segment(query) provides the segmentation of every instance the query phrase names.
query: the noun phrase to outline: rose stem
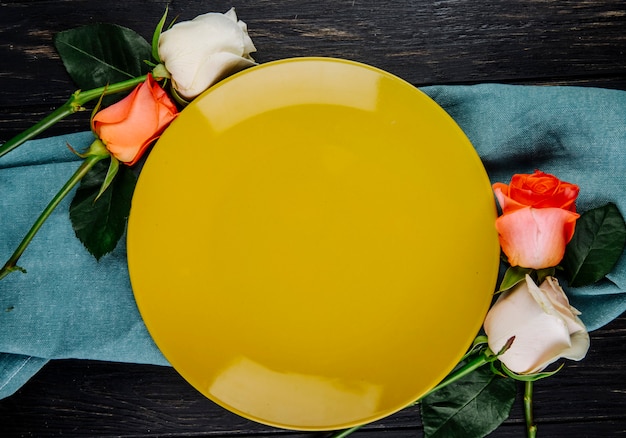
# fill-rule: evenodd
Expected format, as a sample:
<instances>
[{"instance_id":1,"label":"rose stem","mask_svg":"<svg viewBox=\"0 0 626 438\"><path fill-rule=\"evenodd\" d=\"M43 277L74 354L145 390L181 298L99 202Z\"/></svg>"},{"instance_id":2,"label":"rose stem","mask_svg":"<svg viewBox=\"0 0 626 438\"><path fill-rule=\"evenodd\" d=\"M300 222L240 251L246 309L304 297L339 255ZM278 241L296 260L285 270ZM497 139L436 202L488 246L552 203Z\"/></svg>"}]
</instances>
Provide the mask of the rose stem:
<instances>
[{"instance_id":1,"label":"rose stem","mask_svg":"<svg viewBox=\"0 0 626 438\"><path fill-rule=\"evenodd\" d=\"M17 266L17 262L35 235L49 216L58 205L71 190L87 173L96 163L105 158L109 157L109 153L100 153L98 154L88 155L81 165L72 176L59 191L49 203L34 223L12 255L0 270L0 280L15 270L25 271Z\"/></svg>"},{"instance_id":2,"label":"rose stem","mask_svg":"<svg viewBox=\"0 0 626 438\"><path fill-rule=\"evenodd\" d=\"M527 430L527 438L536 438L537 427L534 423L533 414L533 404L532 400L533 388L533 381L525 381L523 402L524 406L524 412Z\"/></svg>"},{"instance_id":3,"label":"rose stem","mask_svg":"<svg viewBox=\"0 0 626 438\"><path fill-rule=\"evenodd\" d=\"M483 351L480 355L467 363L462 367L450 374L440 383L429 391L418 400L408 406L413 406L419 403L421 399L438 390L458 380L492 360L493 355L489 356ZM359 425L336 433L329 438L345 438L365 425Z\"/></svg>"},{"instance_id":4,"label":"rose stem","mask_svg":"<svg viewBox=\"0 0 626 438\"><path fill-rule=\"evenodd\" d=\"M0 158L22 144L26 141L31 139L52 126L59 121L72 114L82 110L84 104L103 95L107 95L130 90L146 79L146 75L138 77L106 86L86 91L76 91L72 95L63 105L34 125L9 140L0 146Z\"/></svg>"}]
</instances>

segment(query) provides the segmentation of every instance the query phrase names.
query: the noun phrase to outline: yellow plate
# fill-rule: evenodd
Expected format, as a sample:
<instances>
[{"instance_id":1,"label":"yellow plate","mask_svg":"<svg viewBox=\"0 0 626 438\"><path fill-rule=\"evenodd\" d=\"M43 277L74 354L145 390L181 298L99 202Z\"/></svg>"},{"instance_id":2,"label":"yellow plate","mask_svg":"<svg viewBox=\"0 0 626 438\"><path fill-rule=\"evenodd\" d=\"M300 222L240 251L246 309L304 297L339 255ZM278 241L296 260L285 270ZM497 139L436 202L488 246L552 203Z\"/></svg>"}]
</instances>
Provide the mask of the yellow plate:
<instances>
[{"instance_id":1,"label":"yellow plate","mask_svg":"<svg viewBox=\"0 0 626 438\"><path fill-rule=\"evenodd\" d=\"M365 65L336 59L302 58L262 64L223 81L190 104L159 140L143 169L134 196L128 232L129 269L136 300L151 335L174 368L200 392L225 408L258 422L289 429L320 430L349 427L382 418L410 404L443 379L461 357L481 326L494 288L499 255L493 197L486 173L472 146L454 121L426 95L393 75Z\"/></svg>"}]
</instances>

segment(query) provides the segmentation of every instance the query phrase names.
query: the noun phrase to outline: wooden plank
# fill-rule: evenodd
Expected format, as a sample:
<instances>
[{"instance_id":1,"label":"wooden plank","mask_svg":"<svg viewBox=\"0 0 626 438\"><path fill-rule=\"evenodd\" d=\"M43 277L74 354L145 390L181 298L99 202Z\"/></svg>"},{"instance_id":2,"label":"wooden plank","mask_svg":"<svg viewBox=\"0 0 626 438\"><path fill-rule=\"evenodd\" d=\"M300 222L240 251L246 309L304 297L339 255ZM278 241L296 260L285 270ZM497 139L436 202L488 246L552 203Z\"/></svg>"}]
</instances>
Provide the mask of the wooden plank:
<instances>
[{"instance_id":1,"label":"wooden plank","mask_svg":"<svg viewBox=\"0 0 626 438\"><path fill-rule=\"evenodd\" d=\"M27 432L34 436L49 435L78 436L92 435L139 436L184 436L200 431L207 436L283 436L284 432L243 419L214 404L195 391L171 368L154 366L68 360L54 361L14 396L0 402L1 429L10 435ZM564 369L555 376L536 383L535 396L535 415L542 429L551 433L543 436L571 438L571 432L586 424L591 425L594 432L602 430L605 437L623 430L626 420L626 380L624 376L624 363L623 346L626 342L626 317L622 317L604 328L593 333L591 351L581 363L566 361ZM387 430L394 433L421 430L418 408L414 406L364 428L360 435L371 436ZM523 431L521 402L519 396L510 418L492 437L520 436ZM309 433L284 436L317 438L324 435Z\"/></svg>"},{"instance_id":2,"label":"wooden plank","mask_svg":"<svg viewBox=\"0 0 626 438\"><path fill-rule=\"evenodd\" d=\"M259 62L298 56L322 56L341 57L363 62L385 69L417 85L440 84L463 84L483 82L583 84L626 89L626 66L621 60L626 49L626 3L620 1L536 2L499 0L487 2L463 1L426 2L418 0L385 2L375 0L311 1L220 1L208 5L198 2L173 2L169 16L187 20L208 10L225 11L233 4L248 26L259 51L256 56ZM35 2L18 1L0 3L0 90L0 141L5 141L64 102L75 88L65 71L53 47L52 38L55 33L81 25L98 22L116 23L135 30L148 39L168 2L130 0L116 3L73 0L40 0ZM50 131L50 135L84 129L88 114L82 114Z\"/></svg>"},{"instance_id":3,"label":"wooden plank","mask_svg":"<svg viewBox=\"0 0 626 438\"><path fill-rule=\"evenodd\" d=\"M620 60L626 46L623 29L626 25L626 6L623 2L567 1L535 2L502 0L489 2L455 1L426 2L417 0L380 3L376 0L347 0L332 2L296 2L287 0L246 2L241 1L212 1L210 9L223 12L233 5L249 26L250 32L259 50L257 57L260 62L295 56L338 56L372 64L394 73L415 84L452 83L470 83L487 80L504 82L559 77L575 78L595 76L614 77L623 76L626 66ZM146 2L135 0L116 2L113 8L110 3L65 0L8 3L0 4L0 59L16 71L0 73L4 91L0 99L0 107L8 107L24 98L21 90L29 90L27 99L40 103L45 89L50 89L49 98L63 99L71 89L52 45L52 37L56 32L84 24L99 22L113 22L132 28L148 39L167 2L163 1ZM176 2L171 5L171 15L186 19L207 11L207 5L195 2Z\"/></svg>"}]
</instances>

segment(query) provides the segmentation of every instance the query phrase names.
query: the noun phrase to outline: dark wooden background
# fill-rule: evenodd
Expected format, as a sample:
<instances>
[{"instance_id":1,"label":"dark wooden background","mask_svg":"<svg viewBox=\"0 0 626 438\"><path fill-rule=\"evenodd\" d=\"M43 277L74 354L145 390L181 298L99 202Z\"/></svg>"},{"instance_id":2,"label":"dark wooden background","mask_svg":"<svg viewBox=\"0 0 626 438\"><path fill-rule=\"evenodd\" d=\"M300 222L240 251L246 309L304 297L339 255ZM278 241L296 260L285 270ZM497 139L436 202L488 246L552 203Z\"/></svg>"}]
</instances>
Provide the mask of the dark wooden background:
<instances>
[{"instance_id":1,"label":"dark wooden background","mask_svg":"<svg viewBox=\"0 0 626 438\"><path fill-rule=\"evenodd\" d=\"M260 62L295 56L335 56L363 62L388 70L416 85L447 84L502 83L595 86L626 90L626 3L622 0L541 1L499 0L271 0L198 1L194 0L151 1L41 0L22 1L0 0L0 143L19 132L65 101L74 88L53 48L52 37L56 32L84 24L99 22L117 23L134 29L149 39L168 2L172 16L185 20L208 11L224 12L234 5L241 19L248 23L250 34L259 50L255 57ZM225 437L233 436L321 438L329 434L289 432L265 427L232 415L197 394L171 368L89 361L65 360L52 362L15 395L0 402L0 437L24 436ZM592 334L592 346L587 358L581 363L569 362L555 377L536 383L536 414L541 437L562 438L626 436L626 316ZM353 437L412 437L421 435L416 407L368 426ZM490 436L495 437L524 437L523 416L519 399L509 420ZM45 135L87 130L87 112L59 124Z\"/></svg>"}]
</instances>

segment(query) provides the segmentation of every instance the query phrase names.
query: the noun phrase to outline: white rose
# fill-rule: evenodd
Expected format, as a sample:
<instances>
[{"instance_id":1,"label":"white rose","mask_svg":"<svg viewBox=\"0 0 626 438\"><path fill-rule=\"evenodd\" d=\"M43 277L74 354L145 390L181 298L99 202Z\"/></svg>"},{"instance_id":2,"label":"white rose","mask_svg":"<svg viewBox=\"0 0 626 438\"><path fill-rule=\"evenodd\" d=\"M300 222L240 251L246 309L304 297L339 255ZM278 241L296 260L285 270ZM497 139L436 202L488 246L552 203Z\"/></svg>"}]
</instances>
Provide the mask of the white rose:
<instances>
[{"instance_id":1,"label":"white rose","mask_svg":"<svg viewBox=\"0 0 626 438\"><path fill-rule=\"evenodd\" d=\"M519 374L527 374L539 372L551 363L562 357L574 360L581 360L587 353L590 342L589 336L583 322L578 318L579 312L569 304L567 297L555 278L549 277L538 287L527 274L526 281L520 283L509 291L502 293L486 317L484 327L490 348L495 352L500 351L509 338L515 337L511 347L498 358L511 370Z\"/></svg>"},{"instance_id":2,"label":"white rose","mask_svg":"<svg viewBox=\"0 0 626 438\"><path fill-rule=\"evenodd\" d=\"M209 13L199 16L192 20L176 24L170 29L162 33L160 37L158 50L161 61L171 76L174 88L182 96L189 101L220 80L236 72L256 64L249 54L256 51L255 47L247 32L247 25L242 21L238 20L233 7L226 13Z\"/></svg>"}]
</instances>

